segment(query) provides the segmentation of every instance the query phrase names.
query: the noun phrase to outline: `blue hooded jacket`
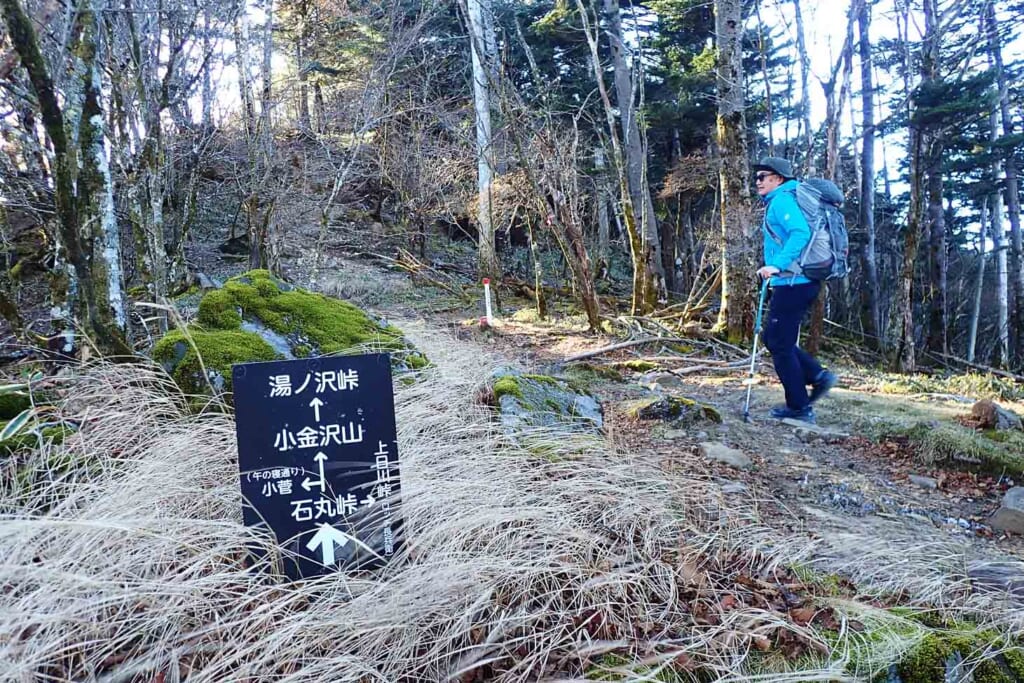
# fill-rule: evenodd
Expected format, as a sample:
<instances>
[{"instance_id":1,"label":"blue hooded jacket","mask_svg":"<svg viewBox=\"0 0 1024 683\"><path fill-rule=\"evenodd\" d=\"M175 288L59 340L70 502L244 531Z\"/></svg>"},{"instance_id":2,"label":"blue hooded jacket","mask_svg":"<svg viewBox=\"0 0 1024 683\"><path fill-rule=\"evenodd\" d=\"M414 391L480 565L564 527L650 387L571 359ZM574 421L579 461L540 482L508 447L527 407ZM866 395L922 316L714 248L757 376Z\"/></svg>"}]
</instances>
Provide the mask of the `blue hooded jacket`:
<instances>
[{"instance_id":1,"label":"blue hooded jacket","mask_svg":"<svg viewBox=\"0 0 1024 683\"><path fill-rule=\"evenodd\" d=\"M811 282L808 278L788 271L792 263L797 260L811 238L811 230L796 200L795 192L799 183L795 180L788 180L761 199L767 204L762 230L764 243L764 264L778 268L782 274L771 277L771 287L802 284Z\"/></svg>"}]
</instances>

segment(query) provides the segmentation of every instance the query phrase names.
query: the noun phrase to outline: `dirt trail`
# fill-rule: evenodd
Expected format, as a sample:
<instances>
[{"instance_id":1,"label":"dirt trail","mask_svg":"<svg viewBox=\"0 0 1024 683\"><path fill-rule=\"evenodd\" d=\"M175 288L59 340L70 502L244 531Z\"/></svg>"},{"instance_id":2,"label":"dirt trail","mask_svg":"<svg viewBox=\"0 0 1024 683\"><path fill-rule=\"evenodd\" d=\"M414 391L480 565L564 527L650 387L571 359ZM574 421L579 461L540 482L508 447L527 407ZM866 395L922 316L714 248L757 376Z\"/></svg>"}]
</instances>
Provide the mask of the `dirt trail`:
<instances>
[{"instance_id":1,"label":"dirt trail","mask_svg":"<svg viewBox=\"0 0 1024 683\"><path fill-rule=\"evenodd\" d=\"M1007 590L1024 606L1024 540L993 533L983 522L996 508L1010 482L970 475L916 461L899 442L879 445L859 436L856 417L894 410L946 417L969 411L969 407L950 400L881 395L859 390L857 372L836 367L844 376L843 384L819 405L819 425L849 435L847 439L820 438L767 418L768 407L782 402L782 393L767 364L760 364L761 382L753 392L751 425L740 419L745 391L742 372L698 374L663 381L653 390L669 395L689 397L714 406L724 418L722 424L704 424L685 429L631 419L621 410L623 401L651 394L650 374L624 372L624 382L596 380L589 388L604 404L607 436L621 449L650 456L670 475L674 472L720 487L722 495L756 510L763 525L818 540L821 558L845 567L858 566L871 575L871 557L881 557L887 565L900 556L917 555L947 577L953 574L1000 593ZM495 331L483 332L468 323L483 312L437 288L414 285L407 274L354 258L352 251L336 245L328 250L316 289L350 300L388 319L419 319L430 325L449 329L462 343L481 345L530 371L556 373L564 369L564 359L576 353L601 348L616 341L567 327L521 323L504 318ZM739 469L704 458L701 442L717 442L741 450L752 462L750 469ZM310 260L296 258L287 264L286 275L299 285L310 286ZM224 277L240 268L212 257L207 265ZM600 359L630 359L636 351L624 350ZM920 485L910 482L909 475L921 476Z\"/></svg>"},{"instance_id":2,"label":"dirt trail","mask_svg":"<svg viewBox=\"0 0 1024 683\"><path fill-rule=\"evenodd\" d=\"M993 532L985 523L1012 482L919 462L906 444L896 441L878 444L858 435L859 420L866 414L893 410L945 417L969 412L970 407L950 397L917 398L873 394L862 390L838 388L818 406L818 424L826 434L817 434L768 418L768 409L783 402L782 390L767 364L760 364L761 384L753 391L751 424L741 418L745 392L742 373L695 374L682 378L664 373L627 372L624 382L601 381L589 387L603 401L608 435L623 450L648 454L665 469L718 486L722 495L755 508L762 523L781 531L817 539L824 566L858 567L870 575L872 557L889 564L902 556L933 565L935 573L960 574L977 589L1011 594L1024 607L1024 578L1020 562L1024 557L1024 538ZM483 341L539 370L558 368L567 355L608 344L610 340L560 333L549 340L532 325L505 323ZM653 393L694 399L715 407L724 419L721 425L707 422L682 429L669 425L636 420L625 414L622 403ZM739 450L749 457L752 466L740 468L706 459L700 443L717 442ZM856 375L845 373L844 384L857 386ZM480 344L479 333L463 333Z\"/></svg>"}]
</instances>

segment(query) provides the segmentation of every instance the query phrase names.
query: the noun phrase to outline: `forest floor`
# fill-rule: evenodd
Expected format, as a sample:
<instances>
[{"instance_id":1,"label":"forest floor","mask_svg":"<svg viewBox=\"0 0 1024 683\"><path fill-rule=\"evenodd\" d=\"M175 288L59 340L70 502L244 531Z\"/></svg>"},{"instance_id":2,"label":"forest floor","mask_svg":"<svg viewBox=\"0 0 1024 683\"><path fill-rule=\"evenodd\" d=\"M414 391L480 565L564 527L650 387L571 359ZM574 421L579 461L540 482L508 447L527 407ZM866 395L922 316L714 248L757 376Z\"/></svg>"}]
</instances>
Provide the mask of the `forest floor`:
<instances>
[{"instance_id":1,"label":"forest floor","mask_svg":"<svg viewBox=\"0 0 1024 683\"><path fill-rule=\"evenodd\" d=\"M1008 592L1024 606L1024 581L1017 563L1024 560L1024 537L994 531L987 523L1008 489L1018 483L1004 473L988 473L950 458L938 459L900 432L915 426L954 425L980 396L954 388L926 391L847 358L823 358L843 379L817 407L820 434L770 420L767 410L782 402L782 391L767 357L760 357L749 424L742 419L746 369L675 374L682 366L670 362L653 369L632 372L624 363L657 355L666 345L650 344L605 352L586 360L591 367L616 367L621 378L610 379L599 371L587 373L588 388L603 404L606 438L620 451L643 455L666 472L707 482L732 504L750 509L762 525L812 540L819 550L816 560L826 567L859 567L863 576L873 576L872 557L891 564L902 552L937 566L952 566L974 585ZM589 333L580 315L557 303L549 320L537 320L529 300L505 296L502 312L492 329L483 330L477 322L483 312L482 291L469 298L461 293L472 290L472 280L457 273L472 273L474 252L470 245L446 242L432 263L445 263L445 269L428 267L413 275L396 264L399 250L353 228L324 244L321 270L313 289L345 298L401 326L402 319L449 331L459 344L476 345L526 371L555 374L565 371L567 357L602 349L623 340L617 336ZM636 420L627 415L628 401L653 394L691 398L716 408L723 420L682 429L666 423ZM287 278L301 286L310 286L312 256L297 245L314 243L315 235L296 232L282 267ZM224 278L245 269L243 263L223 258L210 244L200 245L193 256L200 269ZM701 443L721 444L739 451L749 460L737 466L706 458ZM1024 416L1024 404L1000 399L998 404ZM694 347L709 346L697 338Z\"/></svg>"},{"instance_id":2,"label":"forest floor","mask_svg":"<svg viewBox=\"0 0 1024 683\"><path fill-rule=\"evenodd\" d=\"M67 417L84 426L64 447L86 466L65 477L47 449L22 454L24 471L43 475L0 481L13 522L0 526L15 554L0 577L25 590L10 593L9 649L0 648L0 662L27 673L50 671L55 679L93 679L95 672L167 670L198 681L264 675L303 663L310 680L358 680L369 669L389 681L414 670L421 680L538 680L539 673L637 681L655 657L686 673L692 665L737 681L866 680L948 631L981 633L955 645L973 660L1020 644L991 635L990 627L1015 639L1024 617L1024 538L993 531L988 523L1024 459L1024 435L988 439L962 421L976 398L997 397L1001 406L1024 415L1020 386L982 375L897 377L865 363L852 341L832 338L822 357L843 381L819 406L819 429L777 423L767 413L783 396L766 356L758 363L749 423L743 419L747 352L692 329L682 341L646 339L656 327L605 310L614 333L593 333L565 294L540 321L531 302L502 286L502 308L493 327L484 328L473 244L438 239L419 260L405 251L409 244L356 216L337 223L320 244L315 223L297 221L282 252L281 275L296 285L346 299L401 329L438 364L418 382L395 385L407 522L418 530L408 563L391 564L381 576L295 584L255 583L246 564L233 559L250 531L240 520L233 417L221 411L179 413L161 392L158 367L89 365L78 379L72 371ZM569 377L601 401L604 429L579 441L569 425L528 437L499 430L480 389L502 368ZM247 260L220 253L221 230L199 231L189 253L191 268L219 282L248 269ZM641 420L630 412L637 398L689 398L711 409L692 421ZM137 636L195 612L217 654L189 650L194 634L184 626L140 642ZM514 605L525 615L519 635L503 636L503 620L480 610L479 594L502 616ZM202 292L194 291L174 301L184 322L194 319ZM500 657L487 644L470 664L452 656L480 644L492 632ZM308 658L306 638L332 643L322 659ZM61 587L26 577L55 575L67 577ZM931 675L905 680L942 680L943 654ZM898 608L917 610L924 621L911 623ZM620 346L626 336L646 338L643 344ZM623 667L630 675L596 676Z\"/></svg>"}]
</instances>

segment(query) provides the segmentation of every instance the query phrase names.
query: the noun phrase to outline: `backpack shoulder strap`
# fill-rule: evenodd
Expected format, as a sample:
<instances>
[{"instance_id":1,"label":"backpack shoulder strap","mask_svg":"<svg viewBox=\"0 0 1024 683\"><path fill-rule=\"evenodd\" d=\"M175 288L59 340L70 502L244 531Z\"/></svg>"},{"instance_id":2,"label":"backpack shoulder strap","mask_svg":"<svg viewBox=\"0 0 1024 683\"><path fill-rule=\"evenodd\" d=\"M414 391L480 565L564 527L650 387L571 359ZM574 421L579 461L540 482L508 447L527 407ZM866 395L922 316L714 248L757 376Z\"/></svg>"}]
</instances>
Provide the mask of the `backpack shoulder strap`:
<instances>
[{"instance_id":1,"label":"backpack shoulder strap","mask_svg":"<svg viewBox=\"0 0 1024 683\"><path fill-rule=\"evenodd\" d=\"M762 225L764 229L769 235L771 239L779 245L783 247L784 243L774 230L772 230L769 223L767 219L768 210L766 208L765 214L762 221Z\"/></svg>"}]
</instances>

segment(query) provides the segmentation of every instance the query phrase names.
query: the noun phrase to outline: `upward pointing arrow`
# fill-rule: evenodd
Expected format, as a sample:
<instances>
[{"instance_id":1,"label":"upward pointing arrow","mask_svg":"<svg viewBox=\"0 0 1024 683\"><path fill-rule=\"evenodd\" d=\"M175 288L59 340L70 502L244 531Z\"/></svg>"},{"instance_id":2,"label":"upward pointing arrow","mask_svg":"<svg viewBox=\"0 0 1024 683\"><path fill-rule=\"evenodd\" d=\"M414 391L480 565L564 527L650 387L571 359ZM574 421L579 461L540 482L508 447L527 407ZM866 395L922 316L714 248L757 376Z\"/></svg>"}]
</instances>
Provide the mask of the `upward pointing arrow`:
<instances>
[{"instance_id":1,"label":"upward pointing arrow","mask_svg":"<svg viewBox=\"0 0 1024 683\"><path fill-rule=\"evenodd\" d=\"M307 549L315 552L317 546L321 547L322 555L322 561L324 565L333 565L335 562L335 544L342 548L347 545L350 539L347 535L332 526L328 524L321 524L319 529L313 536L306 545Z\"/></svg>"},{"instance_id":2,"label":"upward pointing arrow","mask_svg":"<svg viewBox=\"0 0 1024 683\"><path fill-rule=\"evenodd\" d=\"M322 400L316 397L310 402L309 406L313 408L315 413L315 421L320 423L320 408L325 404Z\"/></svg>"}]
</instances>

